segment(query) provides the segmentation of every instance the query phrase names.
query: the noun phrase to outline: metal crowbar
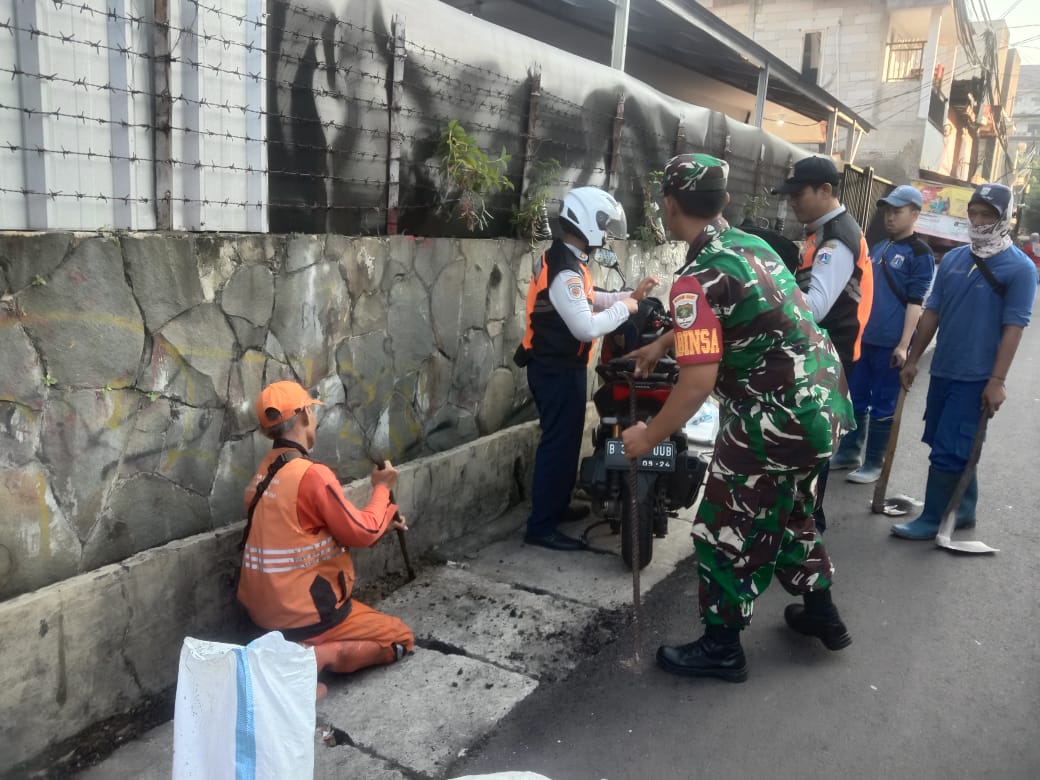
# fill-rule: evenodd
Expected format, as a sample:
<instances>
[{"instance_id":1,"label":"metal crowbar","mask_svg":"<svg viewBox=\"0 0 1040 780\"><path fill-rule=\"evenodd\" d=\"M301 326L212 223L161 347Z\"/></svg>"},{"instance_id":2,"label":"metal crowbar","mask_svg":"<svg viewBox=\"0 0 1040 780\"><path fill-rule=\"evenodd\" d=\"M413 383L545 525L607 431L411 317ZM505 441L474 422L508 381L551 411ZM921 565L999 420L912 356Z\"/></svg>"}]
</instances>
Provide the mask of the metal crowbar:
<instances>
[{"instance_id":1,"label":"metal crowbar","mask_svg":"<svg viewBox=\"0 0 1040 780\"><path fill-rule=\"evenodd\" d=\"M950 538L956 522L956 510L960 503L975 472L979 460L989 418L989 412L984 409L976 432L969 461L964 470L946 507L935 541L937 547L959 552L977 554L991 554L1000 551L978 540L955 541Z\"/></svg>"},{"instance_id":2,"label":"metal crowbar","mask_svg":"<svg viewBox=\"0 0 1040 780\"><path fill-rule=\"evenodd\" d=\"M405 532L398 527L396 532L407 574L407 581L410 582L416 579L416 573L412 564L408 550ZM385 469L385 461L370 453L369 458L375 467L380 470ZM392 504L396 504L395 498L393 490L389 490L389 499ZM401 518L399 511L396 511L392 521L397 521Z\"/></svg>"}]
</instances>

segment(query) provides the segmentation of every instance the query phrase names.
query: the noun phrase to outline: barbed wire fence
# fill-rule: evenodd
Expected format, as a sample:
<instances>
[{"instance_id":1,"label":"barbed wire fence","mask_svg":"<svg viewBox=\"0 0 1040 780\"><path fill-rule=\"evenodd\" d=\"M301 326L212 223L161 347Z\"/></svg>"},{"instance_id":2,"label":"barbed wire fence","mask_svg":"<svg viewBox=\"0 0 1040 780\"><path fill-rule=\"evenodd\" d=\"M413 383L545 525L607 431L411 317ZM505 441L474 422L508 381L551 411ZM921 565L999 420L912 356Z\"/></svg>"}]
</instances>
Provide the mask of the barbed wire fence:
<instances>
[{"instance_id":1,"label":"barbed wire fence","mask_svg":"<svg viewBox=\"0 0 1040 780\"><path fill-rule=\"evenodd\" d=\"M395 18L388 32L292 2L244 0L13 0L13 15L0 19L0 35L14 43L0 51L0 229L102 229L460 235L466 228L451 212L461 196L445 178L438 147L449 121L458 120L490 155L505 151L505 174L514 187L491 195L485 203L490 219L477 236L508 236L538 160L554 159L560 166L550 202L573 186L591 184L619 191L634 223L642 206L641 181L675 152L706 151L729 159L736 216L747 198L783 178L793 159L766 153L766 144L747 141L759 154L732 153L733 133L761 133L711 111L710 127L698 134L684 124L682 103L673 115L628 99L622 79L580 103L546 88L538 71L521 64L462 60L407 37L404 20Z\"/></svg>"}]
</instances>

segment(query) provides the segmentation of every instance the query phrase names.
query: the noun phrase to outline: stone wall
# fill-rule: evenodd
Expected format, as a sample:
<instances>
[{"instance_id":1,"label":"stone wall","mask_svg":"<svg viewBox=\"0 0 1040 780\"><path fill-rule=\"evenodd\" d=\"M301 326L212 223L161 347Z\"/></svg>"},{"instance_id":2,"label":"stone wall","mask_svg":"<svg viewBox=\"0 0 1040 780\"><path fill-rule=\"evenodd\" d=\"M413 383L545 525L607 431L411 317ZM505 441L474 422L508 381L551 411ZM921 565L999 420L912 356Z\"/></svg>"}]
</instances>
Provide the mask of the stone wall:
<instances>
[{"instance_id":1,"label":"stone wall","mask_svg":"<svg viewBox=\"0 0 1040 780\"><path fill-rule=\"evenodd\" d=\"M290 235L0 233L0 600L122 560L153 547L232 524L242 519L241 493L268 442L255 431L253 400L264 383L289 377L315 389L325 403L313 455L333 467L344 482L369 472L367 453L374 450L400 462L439 451L499 430L521 416L530 403L525 378L510 359L522 335L524 301L533 253L525 243L505 240L390 238ZM633 283L647 273L660 272L667 287L682 250L673 244L652 250L635 242L618 248L623 267ZM618 276L594 266L598 281L617 287Z\"/></svg>"}]
</instances>

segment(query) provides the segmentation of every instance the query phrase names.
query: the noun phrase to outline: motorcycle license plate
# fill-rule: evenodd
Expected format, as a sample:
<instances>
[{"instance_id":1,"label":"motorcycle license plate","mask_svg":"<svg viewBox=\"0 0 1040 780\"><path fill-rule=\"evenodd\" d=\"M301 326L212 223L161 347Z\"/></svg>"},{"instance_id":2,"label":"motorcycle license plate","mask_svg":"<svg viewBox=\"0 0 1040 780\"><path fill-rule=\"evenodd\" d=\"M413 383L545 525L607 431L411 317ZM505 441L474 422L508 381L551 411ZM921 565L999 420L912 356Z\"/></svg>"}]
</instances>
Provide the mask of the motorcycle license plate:
<instances>
[{"instance_id":1,"label":"motorcycle license plate","mask_svg":"<svg viewBox=\"0 0 1040 780\"><path fill-rule=\"evenodd\" d=\"M675 444L671 440L662 442L655 446L652 452L639 458L638 470L645 471L671 472L675 470ZM605 443L605 464L608 469L617 470L629 470L630 462L624 455L623 443L621 439L607 439Z\"/></svg>"}]
</instances>

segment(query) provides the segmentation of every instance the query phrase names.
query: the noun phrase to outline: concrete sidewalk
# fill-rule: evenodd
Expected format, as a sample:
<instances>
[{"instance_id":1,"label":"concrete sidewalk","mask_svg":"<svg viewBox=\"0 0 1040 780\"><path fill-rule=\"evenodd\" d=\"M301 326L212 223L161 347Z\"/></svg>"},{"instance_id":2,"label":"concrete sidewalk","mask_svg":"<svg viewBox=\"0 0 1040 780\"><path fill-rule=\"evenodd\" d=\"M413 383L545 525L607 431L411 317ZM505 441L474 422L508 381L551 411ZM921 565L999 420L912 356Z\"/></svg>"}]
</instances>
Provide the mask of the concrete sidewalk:
<instances>
[{"instance_id":1,"label":"concrete sidewalk","mask_svg":"<svg viewBox=\"0 0 1040 780\"><path fill-rule=\"evenodd\" d=\"M314 778L358 777L368 780L443 779L451 762L488 734L505 715L537 687L564 678L577 663L613 639L631 613L632 578L618 555L555 552L522 544L522 531L529 507L520 504L491 524L481 534L442 545L436 552L440 563L420 571L418 578L377 603L378 608L403 618L416 633L417 651L401 663L333 678L327 695L317 706ZM171 774L173 731L171 721L119 749L103 762L77 775L92 780L168 778ZM643 593L670 574L678 562L692 554L690 535L692 508L671 521L668 537L654 540L654 558L640 574ZM619 553L620 538L601 525L589 535L594 546ZM326 746L318 732L331 726L347 734L355 745ZM563 530L579 534L588 523L581 522Z\"/></svg>"}]
</instances>

